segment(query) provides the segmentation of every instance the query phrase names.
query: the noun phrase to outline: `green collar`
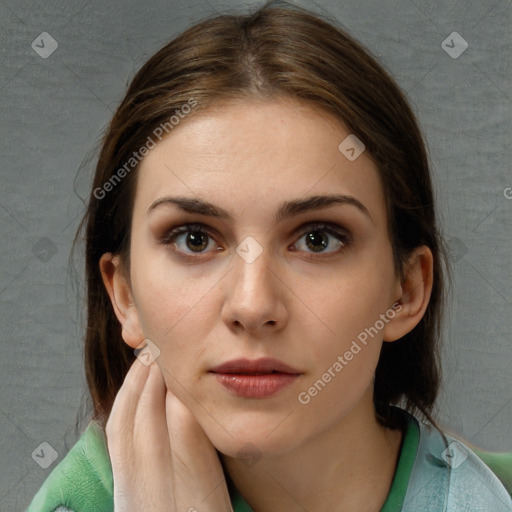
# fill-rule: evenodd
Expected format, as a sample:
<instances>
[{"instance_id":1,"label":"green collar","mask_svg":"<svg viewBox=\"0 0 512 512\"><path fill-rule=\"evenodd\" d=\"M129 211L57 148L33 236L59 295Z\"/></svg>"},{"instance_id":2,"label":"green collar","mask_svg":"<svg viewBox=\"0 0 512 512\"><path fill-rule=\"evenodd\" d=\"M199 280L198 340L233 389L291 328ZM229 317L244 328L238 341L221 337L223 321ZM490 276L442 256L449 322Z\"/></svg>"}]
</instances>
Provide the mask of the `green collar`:
<instances>
[{"instance_id":1,"label":"green collar","mask_svg":"<svg viewBox=\"0 0 512 512\"><path fill-rule=\"evenodd\" d=\"M411 416L407 414L407 426L402 443L399 460L392 484L386 500L380 512L395 512L402 509L403 504L408 486L410 476L416 457L419 440L419 428L415 419ZM236 489L232 495L232 503L234 512L253 512L249 505L239 493Z\"/></svg>"},{"instance_id":2,"label":"green collar","mask_svg":"<svg viewBox=\"0 0 512 512\"><path fill-rule=\"evenodd\" d=\"M383 506L380 512L394 512L402 509L403 504L407 490L411 473L413 468L417 453L419 441L419 427L415 419L411 416L407 416L407 427L402 442L399 460L389 493Z\"/></svg>"}]
</instances>

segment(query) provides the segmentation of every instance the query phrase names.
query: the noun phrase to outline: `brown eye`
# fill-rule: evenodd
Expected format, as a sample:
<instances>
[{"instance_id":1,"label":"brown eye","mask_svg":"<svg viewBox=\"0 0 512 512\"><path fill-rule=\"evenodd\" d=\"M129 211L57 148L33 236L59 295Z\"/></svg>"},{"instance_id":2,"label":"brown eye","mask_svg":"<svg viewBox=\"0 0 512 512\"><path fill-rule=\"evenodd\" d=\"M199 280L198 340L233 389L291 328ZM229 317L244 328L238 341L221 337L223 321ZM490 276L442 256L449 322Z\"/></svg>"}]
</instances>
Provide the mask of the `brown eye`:
<instances>
[{"instance_id":1,"label":"brown eye","mask_svg":"<svg viewBox=\"0 0 512 512\"><path fill-rule=\"evenodd\" d=\"M308 228L306 231L302 230L303 236L302 234L301 240L305 240L301 247L306 247L306 249L299 248L298 250L304 250L307 252L332 254L339 253L343 247L346 247L350 242L348 235L326 223L315 223L307 226ZM297 243L296 245L301 245Z\"/></svg>"},{"instance_id":2,"label":"brown eye","mask_svg":"<svg viewBox=\"0 0 512 512\"><path fill-rule=\"evenodd\" d=\"M181 251L187 254L194 253L200 254L207 251L204 250L208 247L210 235L204 230L202 225L183 225L171 230L161 241L162 243L167 245L172 244L178 248Z\"/></svg>"},{"instance_id":3,"label":"brown eye","mask_svg":"<svg viewBox=\"0 0 512 512\"><path fill-rule=\"evenodd\" d=\"M190 232L192 233L188 233L185 239L185 244L194 252L200 252L205 249L208 245L208 235L204 233L196 233Z\"/></svg>"},{"instance_id":4,"label":"brown eye","mask_svg":"<svg viewBox=\"0 0 512 512\"><path fill-rule=\"evenodd\" d=\"M320 252L329 245L329 237L324 233L320 231L314 231L306 235L306 245L315 252Z\"/></svg>"}]
</instances>

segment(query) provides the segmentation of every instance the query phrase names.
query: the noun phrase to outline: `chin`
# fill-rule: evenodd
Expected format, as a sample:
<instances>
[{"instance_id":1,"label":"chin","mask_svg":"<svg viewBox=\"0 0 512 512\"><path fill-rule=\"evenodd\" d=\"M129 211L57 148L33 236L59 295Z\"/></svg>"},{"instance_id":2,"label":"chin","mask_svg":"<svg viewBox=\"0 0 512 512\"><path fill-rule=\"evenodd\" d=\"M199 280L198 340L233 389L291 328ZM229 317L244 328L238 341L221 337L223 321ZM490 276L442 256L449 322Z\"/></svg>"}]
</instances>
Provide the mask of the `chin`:
<instances>
[{"instance_id":1,"label":"chin","mask_svg":"<svg viewBox=\"0 0 512 512\"><path fill-rule=\"evenodd\" d=\"M281 455L289 452L296 448L298 444L296 440L291 441L290 439L276 438L276 440L270 441L263 436L252 436L254 437L236 438L225 438L221 440L212 439L212 442L218 451L228 457L236 459L248 461L248 465L258 460L263 457L272 457Z\"/></svg>"},{"instance_id":2,"label":"chin","mask_svg":"<svg viewBox=\"0 0 512 512\"><path fill-rule=\"evenodd\" d=\"M217 424L213 425L209 423L204 430L212 443L218 451L227 456L238 459L253 459L276 456L292 451L301 443L305 433L297 430L295 426L285 421L272 419L271 421L260 413L258 418L246 413L246 417L239 421L233 420L226 421L223 425L229 425L225 430Z\"/></svg>"}]
</instances>

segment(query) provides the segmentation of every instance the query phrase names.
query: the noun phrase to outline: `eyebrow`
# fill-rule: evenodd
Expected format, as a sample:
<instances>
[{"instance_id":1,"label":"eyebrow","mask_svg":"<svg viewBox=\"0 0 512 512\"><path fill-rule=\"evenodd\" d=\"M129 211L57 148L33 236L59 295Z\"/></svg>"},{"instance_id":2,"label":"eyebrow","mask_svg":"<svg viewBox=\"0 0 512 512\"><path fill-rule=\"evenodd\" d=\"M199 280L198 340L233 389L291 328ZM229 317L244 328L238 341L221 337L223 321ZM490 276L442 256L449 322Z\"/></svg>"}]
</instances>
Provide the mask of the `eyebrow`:
<instances>
[{"instance_id":1,"label":"eyebrow","mask_svg":"<svg viewBox=\"0 0 512 512\"><path fill-rule=\"evenodd\" d=\"M274 222L278 223L287 218L303 213L328 207L334 204L342 204L354 206L371 220L373 220L367 208L359 200L352 196L344 195L317 195L299 199L283 202L274 217ZM147 212L147 216L158 207L162 205L172 204L189 213L194 213L217 218L228 221L233 220L228 211L207 201L197 198L192 198L180 196L167 196L158 199L152 203Z\"/></svg>"}]
</instances>

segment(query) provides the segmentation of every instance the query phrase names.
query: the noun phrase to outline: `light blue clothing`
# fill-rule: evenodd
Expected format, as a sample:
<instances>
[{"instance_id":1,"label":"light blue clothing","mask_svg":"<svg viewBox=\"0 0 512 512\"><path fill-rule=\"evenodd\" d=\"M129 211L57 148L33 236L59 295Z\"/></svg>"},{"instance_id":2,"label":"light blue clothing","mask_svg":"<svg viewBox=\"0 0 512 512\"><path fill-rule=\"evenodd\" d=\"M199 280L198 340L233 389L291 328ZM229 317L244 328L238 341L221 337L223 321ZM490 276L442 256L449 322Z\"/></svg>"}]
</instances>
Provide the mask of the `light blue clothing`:
<instances>
[{"instance_id":1,"label":"light blue clothing","mask_svg":"<svg viewBox=\"0 0 512 512\"><path fill-rule=\"evenodd\" d=\"M444 512L512 512L512 498L498 478L477 456L472 450L463 443L446 434L448 448L438 430L418 421L420 428L419 444L414 466L411 474L402 512L417 512L421 511Z\"/></svg>"}]
</instances>

